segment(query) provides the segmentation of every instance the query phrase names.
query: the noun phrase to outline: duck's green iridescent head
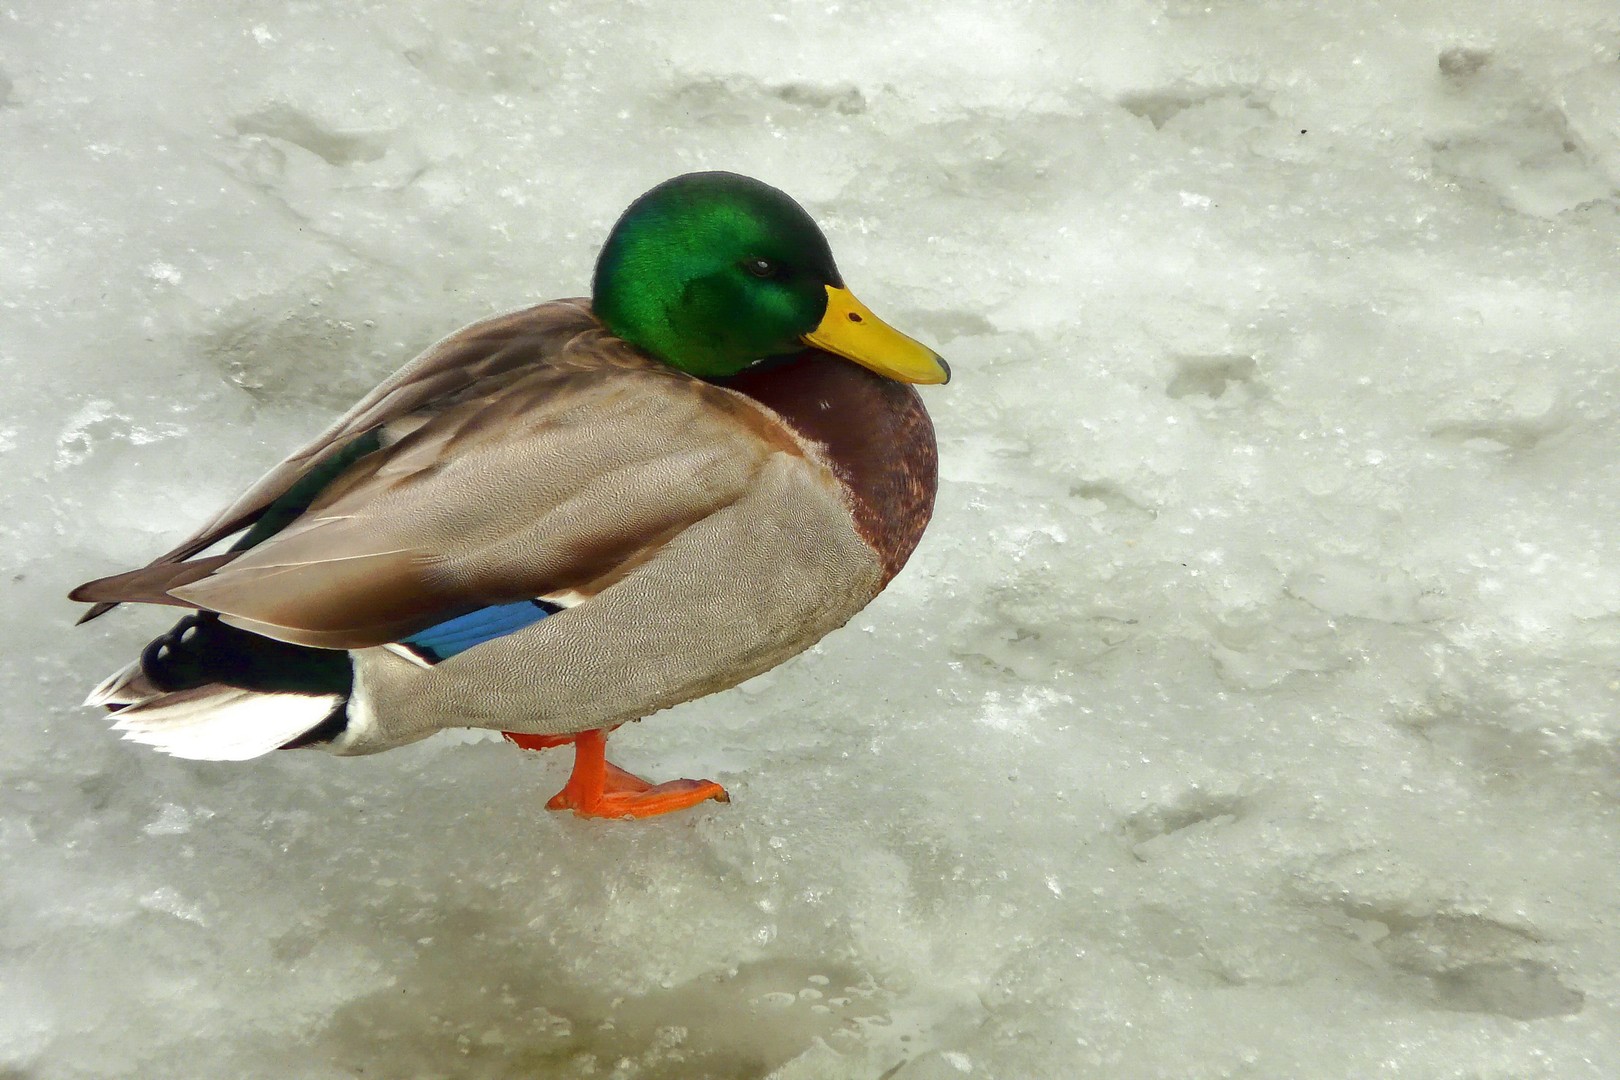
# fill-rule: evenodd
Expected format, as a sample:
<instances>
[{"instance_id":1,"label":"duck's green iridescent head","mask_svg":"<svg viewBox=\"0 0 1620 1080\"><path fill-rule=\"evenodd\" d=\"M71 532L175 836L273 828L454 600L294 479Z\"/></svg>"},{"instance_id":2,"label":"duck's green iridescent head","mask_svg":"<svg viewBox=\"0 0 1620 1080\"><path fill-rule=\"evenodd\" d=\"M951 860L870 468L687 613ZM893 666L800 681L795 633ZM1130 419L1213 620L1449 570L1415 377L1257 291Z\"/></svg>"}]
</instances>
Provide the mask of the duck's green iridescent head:
<instances>
[{"instance_id":1,"label":"duck's green iridescent head","mask_svg":"<svg viewBox=\"0 0 1620 1080\"><path fill-rule=\"evenodd\" d=\"M913 383L944 383L950 372L939 355L881 322L845 289L824 236L803 208L779 190L750 178L724 171L687 174L662 183L635 201L615 225L598 259L593 284L593 310L610 331L673 366L703 378L731 375L762 359L797 352L809 345L840 355L891 378Z\"/></svg>"}]
</instances>

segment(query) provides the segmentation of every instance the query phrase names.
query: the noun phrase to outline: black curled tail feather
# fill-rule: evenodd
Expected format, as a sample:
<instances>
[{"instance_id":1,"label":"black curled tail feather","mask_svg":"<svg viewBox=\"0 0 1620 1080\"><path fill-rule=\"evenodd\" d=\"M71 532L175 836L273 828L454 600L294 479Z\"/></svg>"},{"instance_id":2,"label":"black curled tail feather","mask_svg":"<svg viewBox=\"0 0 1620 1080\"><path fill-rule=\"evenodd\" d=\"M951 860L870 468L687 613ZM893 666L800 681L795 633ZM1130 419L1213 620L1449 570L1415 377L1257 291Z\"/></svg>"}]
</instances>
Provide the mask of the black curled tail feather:
<instances>
[{"instance_id":1,"label":"black curled tail feather","mask_svg":"<svg viewBox=\"0 0 1620 1080\"><path fill-rule=\"evenodd\" d=\"M155 687L171 692L214 683L267 693L311 693L348 695L352 689L352 668L346 652L286 643L228 625L214 612L199 612L180 619L174 627L148 644L141 654L141 670Z\"/></svg>"}]
</instances>

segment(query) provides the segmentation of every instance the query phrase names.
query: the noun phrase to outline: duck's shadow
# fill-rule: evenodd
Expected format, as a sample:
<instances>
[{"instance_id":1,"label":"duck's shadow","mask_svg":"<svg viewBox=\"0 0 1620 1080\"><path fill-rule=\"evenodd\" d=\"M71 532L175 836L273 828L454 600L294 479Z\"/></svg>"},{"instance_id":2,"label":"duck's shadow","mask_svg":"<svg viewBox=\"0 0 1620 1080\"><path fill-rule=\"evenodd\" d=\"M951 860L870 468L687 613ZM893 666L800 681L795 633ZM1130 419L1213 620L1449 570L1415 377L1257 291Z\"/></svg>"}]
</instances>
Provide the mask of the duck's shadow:
<instances>
[{"instance_id":1,"label":"duck's shadow","mask_svg":"<svg viewBox=\"0 0 1620 1080\"><path fill-rule=\"evenodd\" d=\"M837 1043L856 1038L862 1020L873 1021L875 988L851 969L776 956L632 996L614 996L592 981L590 955L563 956L558 935L538 930L530 941L515 937L491 911L458 907L411 928L424 932L412 962L396 971L391 985L339 1007L310 1041L321 1057L357 1076L518 1078L629 1075L650 1080L679 1077L758 1078L808 1049L817 1038Z\"/></svg>"},{"instance_id":2,"label":"duck's shadow","mask_svg":"<svg viewBox=\"0 0 1620 1080\"><path fill-rule=\"evenodd\" d=\"M889 993L851 963L825 957L827 937L791 942L791 929L767 943L749 937L760 915L754 896L696 822L588 822L544 813L514 834L511 805L469 803L468 791L508 790L524 806L538 806L566 766L492 743L447 755L422 752L411 813L389 813L393 800L370 798L352 821L350 840L367 851L364 894L358 905L333 903L329 890L305 882L289 886L312 903L311 918L272 942L273 961L296 973L358 962L378 976L334 1008L305 1038L316 1056L355 1076L493 1078L629 1076L650 1080L679 1077L760 1077L823 1041L835 1049L856 1049L888 1022ZM351 960L327 955L335 946Z\"/></svg>"}]
</instances>

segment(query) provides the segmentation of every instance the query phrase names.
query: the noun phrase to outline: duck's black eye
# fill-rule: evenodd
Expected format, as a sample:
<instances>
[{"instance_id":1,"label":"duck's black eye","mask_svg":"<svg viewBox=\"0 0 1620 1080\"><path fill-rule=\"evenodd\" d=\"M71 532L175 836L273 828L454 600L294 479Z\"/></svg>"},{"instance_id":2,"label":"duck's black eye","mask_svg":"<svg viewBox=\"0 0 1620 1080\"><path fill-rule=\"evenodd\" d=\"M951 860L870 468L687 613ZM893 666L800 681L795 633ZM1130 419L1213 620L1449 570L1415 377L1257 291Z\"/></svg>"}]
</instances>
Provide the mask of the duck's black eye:
<instances>
[{"instance_id":1,"label":"duck's black eye","mask_svg":"<svg viewBox=\"0 0 1620 1080\"><path fill-rule=\"evenodd\" d=\"M752 276L762 279L771 279L781 276L783 266L774 260L762 257L751 257L743 261L742 266L744 270Z\"/></svg>"}]
</instances>

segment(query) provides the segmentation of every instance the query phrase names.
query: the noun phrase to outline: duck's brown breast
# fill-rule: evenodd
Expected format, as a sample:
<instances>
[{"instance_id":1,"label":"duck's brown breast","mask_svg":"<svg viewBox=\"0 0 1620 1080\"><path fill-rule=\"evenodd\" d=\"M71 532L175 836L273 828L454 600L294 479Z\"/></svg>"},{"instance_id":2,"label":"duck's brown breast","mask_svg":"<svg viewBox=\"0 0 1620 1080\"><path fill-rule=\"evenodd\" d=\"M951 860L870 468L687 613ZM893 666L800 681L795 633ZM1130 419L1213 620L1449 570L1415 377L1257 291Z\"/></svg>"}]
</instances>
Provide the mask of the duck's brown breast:
<instances>
[{"instance_id":1,"label":"duck's brown breast","mask_svg":"<svg viewBox=\"0 0 1620 1080\"><path fill-rule=\"evenodd\" d=\"M883 565L884 585L899 572L916 546L930 518L937 487L937 450L932 423L915 389L819 351L811 349L793 358L746 371L718 383L761 403L783 418L799 435L822 446L829 464L849 495L856 531L878 553Z\"/></svg>"}]
</instances>

